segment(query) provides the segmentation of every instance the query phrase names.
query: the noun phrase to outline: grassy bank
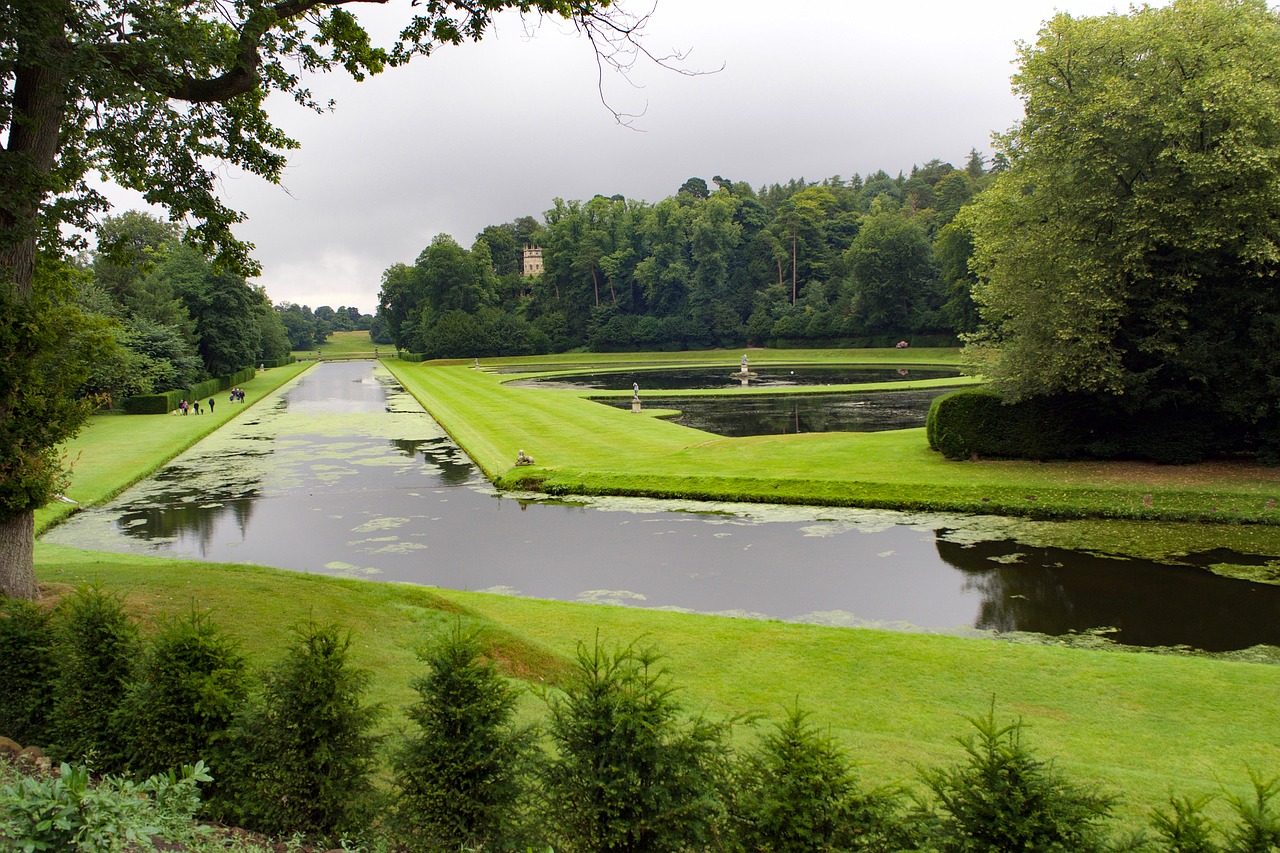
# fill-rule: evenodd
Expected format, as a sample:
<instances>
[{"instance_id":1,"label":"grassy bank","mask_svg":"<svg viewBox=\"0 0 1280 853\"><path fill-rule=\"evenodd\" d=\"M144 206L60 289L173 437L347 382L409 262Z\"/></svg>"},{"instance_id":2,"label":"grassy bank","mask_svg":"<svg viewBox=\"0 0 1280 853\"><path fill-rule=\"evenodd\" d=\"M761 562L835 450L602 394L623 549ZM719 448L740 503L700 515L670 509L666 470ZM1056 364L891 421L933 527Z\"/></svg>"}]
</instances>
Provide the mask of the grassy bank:
<instances>
[{"instance_id":1,"label":"grassy bank","mask_svg":"<svg viewBox=\"0 0 1280 853\"><path fill-rule=\"evenodd\" d=\"M481 624L508 671L535 684L558 677L578 640L628 641L642 636L660 645L688 704L716 716L756 712L778 720L783 708L797 701L853 751L870 782L910 779L917 765L931 766L959 758L953 737L967 733L963 717L982 714L993 699L1002 718L1022 716L1033 748L1071 775L1123 794L1130 823L1170 792L1213 793L1224 783L1239 791L1248 765L1268 774L1280 771L1280 681L1273 666L1221 660L1021 645L993 641L752 621L624 608L581 605L295 574L271 569L85 552L38 543L37 578L53 593L89 581L126 595L131 610L148 622L195 606L208 609L259 664L272 658L287 641L290 626L308 618L339 623L353 630L355 660L373 672L372 697L396 714L410 698L409 680L419 672L413 652L428 632L460 615ZM495 376L463 366L393 364L395 371L493 474L505 477L520 447L539 458L533 474L553 479L572 463L595 483L614 476L624 488L647 476L663 487L679 488L679 472L710 467L728 487L768 483L773 458L791 461L780 472L816 489L840 488L851 470L884 495L927 485L945 497L951 479L969 471L969 488L1001 488L1001 470L1034 472L1054 466L948 463L923 450L919 431L873 436L834 436L824 463L802 459L810 435L772 447L766 442L726 440L593 403L574 393L504 388ZM219 401L214 416L97 417L69 450L78 460L70 495L86 502L100 501L153 470L242 408ZM1172 494L1233 494L1230 477L1199 467L1167 470L1187 481L1152 500L1157 508ZM1185 544L1199 525L1089 523L1120 544L1135 526ZM1133 490L1123 470L1073 471L1109 500ZM268 371L253 382L282 384L302 370L295 366ZM1214 526L1247 536L1278 529L1260 525ZM267 393L268 385L249 384L250 403ZM522 710L533 717L540 706L531 695ZM800 499L822 493L795 490ZM688 475L705 487L706 475Z\"/></svg>"},{"instance_id":2,"label":"grassy bank","mask_svg":"<svg viewBox=\"0 0 1280 853\"><path fill-rule=\"evenodd\" d=\"M65 495L80 504L93 505L104 502L145 477L228 421L250 409L262 397L296 377L311 365L297 363L258 372L254 379L240 386L246 393L245 403L230 403L226 391L215 395L215 408L200 415L143 415L101 414L93 416L79 435L65 446L65 457L72 469L72 478ZM61 502L54 502L36 512L37 534L71 514L77 506Z\"/></svg>"},{"instance_id":3,"label":"grassy bank","mask_svg":"<svg viewBox=\"0 0 1280 853\"><path fill-rule=\"evenodd\" d=\"M196 606L208 609L258 663L271 659L287 640L289 626L310 618L347 625L354 633L354 658L374 673L371 697L396 713L410 700L408 681L420 671L413 652L432 628L447 624L458 614L483 626L507 669L535 684L557 677L579 640L628 641L642 637L659 645L688 705L719 717L748 712L780 720L784 708L798 701L855 754L869 782L908 780L916 767L955 761L960 753L952 738L966 733L965 717L983 714L993 699L1002 718L1024 717L1030 744L1066 772L1124 795L1129 820L1164 800L1169 790L1206 793L1243 784L1246 764L1270 773L1280 768L1280 683L1272 666L1181 657L1054 648L868 630L843 629L535 600L296 574L273 569L94 553L40 544L37 569L42 583L69 586L89 582L127 594L130 608L146 621ZM523 708L530 717L540 713L541 703L530 694Z\"/></svg>"},{"instance_id":4,"label":"grassy bank","mask_svg":"<svg viewBox=\"0 0 1280 853\"><path fill-rule=\"evenodd\" d=\"M391 360L386 364L498 485L564 494L606 494L987 513L1051 519L1084 518L1277 523L1280 470L1242 462L1217 462L1188 466L1161 466L1143 463L1046 463L988 460L972 462L950 462L928 448L923 429L875 433L825 433L724 438L593 402L586 392L506 387L502 376L461 363L408 363ZM751 363L826 363L874 358L889 364L938 363L948 352L883 350L867 352L753 351ZM647 354L653 360L705 363L708 354ZM513 467L520 449L536 458L535 467ZM734 353L717 353L720 362L734 361ZM578 363L595 358L577 355Z\"/></svg>"}]
</instances>

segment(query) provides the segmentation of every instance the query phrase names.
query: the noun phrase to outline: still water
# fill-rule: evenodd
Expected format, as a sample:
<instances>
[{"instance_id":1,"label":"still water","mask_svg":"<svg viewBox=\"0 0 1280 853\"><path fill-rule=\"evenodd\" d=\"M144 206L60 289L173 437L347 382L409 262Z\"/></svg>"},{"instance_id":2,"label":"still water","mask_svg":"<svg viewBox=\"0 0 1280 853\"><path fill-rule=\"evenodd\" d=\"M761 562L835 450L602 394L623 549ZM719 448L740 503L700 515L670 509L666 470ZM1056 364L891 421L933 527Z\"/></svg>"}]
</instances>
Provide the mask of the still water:
<instances>
[{"instance_id":1,"label":"still water","mask_svg":"<svg viewBox=\"0 0 1280 853\"><path fill-rule=\"evenodd\" d=\"M680 415L670 420L681 425L728 437L825 432L868 432L923 427L933 398L955 389L935 389L854 394L721 396L711 397L644 397L643 405L651 408L680 410ZM631 408L631 398L610 398L597 401L616 407Z\"/></svg>"},{"instance_id":2,"label":"still water","mask_svg":"<svg viewBox=\"0 0 1280 853\"><path fill-rule=\"evenodd\" d=\"M1214 651L1280 643L1280 588L1218 577L1201 569L987 541L975 533L979 519L832 509L613 499L571 504L495 492L455 444L380 365L356 362L319 365L108 505L80 513L45 536L46 541L93 549L268 565L300 571L539 597L852 626L871 626L959 633L1019 631L1056 634L1112 627L1115 641L1134 645L1186 645Z\"/></svg>"},{"instance_id":3,"label":"still water","mask_svg":"<svg viewBox=\"0 0 1280 853\"><path fill-rule=\"evenodd\" d=\"M938 367L922 368L904 368L850 365L838 366L786 365L751 366L745 384L740 373L740 364L720 367L642 369L634 367L597 372L514 380L509 383L514 386L586 390L632 390L634 384L644 390L709 390L745 387L764 388L854 384L954 378L963 375L959 369Z\"/></svg>"}]
</instances>

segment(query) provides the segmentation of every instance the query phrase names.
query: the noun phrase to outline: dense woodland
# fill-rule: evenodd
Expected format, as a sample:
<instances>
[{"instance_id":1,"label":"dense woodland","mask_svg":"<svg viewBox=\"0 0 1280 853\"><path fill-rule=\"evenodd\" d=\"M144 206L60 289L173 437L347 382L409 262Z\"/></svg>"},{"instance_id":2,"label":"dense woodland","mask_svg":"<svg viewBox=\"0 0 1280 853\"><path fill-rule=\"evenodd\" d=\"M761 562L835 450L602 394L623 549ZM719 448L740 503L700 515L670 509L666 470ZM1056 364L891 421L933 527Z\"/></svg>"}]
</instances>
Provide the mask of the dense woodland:
<instances>
[{"instance_id":1,"label":"dense woodland","mask_svg":"<svg viewBox=\"0 0 1280 853\"><path fill-rule=\"evenodd\" d=\"M83 349L93 355L80 392L108 405L120 397L187 388L204 379L228 375L261 362L288 356L290 346L285 324L262 288L249 284L244 276L218 269L203 253L182 241L181 227L132 211L104 219L99 232L99 249L67 268L75 285L75 308L81 316L80 333L86 340Z\"/></svg>"},{"instance_id":2,"label":"dense woodland","mask_svg":"<svg viewBox=\"0 0 1280 853\"><path fill-rule=\"evenodd\" d=\"M541 221L529 216L484 228L468 250L448 235L437 235L412 265L398 263L384 271L378 316L386 325L387 343L436 358L559 352L581 347L594 351L676 349L765 344L779 346L882 345L902 340L949 344L977 326L968 267L972 241L953 221L961 208L992 182L1005 163L999 158L990 169L975 149L962 169L937 159L892 178L887 172L811 182L801 179L756 188L722 177L689 179L671 196L654 203L600 194L585 202L556 199ZM538 275L523 275L522 247L541 246L545 271Z\"/></svg>"},{"instance_id":3,"label":"dense woodland","mask_svg":"<svg viewBox=\"0 0 1280 853\"><path fill-rule=\"evenodd\" d=\"M244 276L219 269L211 259L183 240L183 228L145 213L131 211L103 219L97 248L64 268L74 290L73 302L79 317L80 349L91 366L77 394L109 406L122 397L188 388L205 379L229 375L239 370L288 356L291 350L311 350L323 342L334 331L369 330L375 319L353 307L307 306L285 302L273 306L263 288L249 283Z\"/></svg>"}]
</instances>

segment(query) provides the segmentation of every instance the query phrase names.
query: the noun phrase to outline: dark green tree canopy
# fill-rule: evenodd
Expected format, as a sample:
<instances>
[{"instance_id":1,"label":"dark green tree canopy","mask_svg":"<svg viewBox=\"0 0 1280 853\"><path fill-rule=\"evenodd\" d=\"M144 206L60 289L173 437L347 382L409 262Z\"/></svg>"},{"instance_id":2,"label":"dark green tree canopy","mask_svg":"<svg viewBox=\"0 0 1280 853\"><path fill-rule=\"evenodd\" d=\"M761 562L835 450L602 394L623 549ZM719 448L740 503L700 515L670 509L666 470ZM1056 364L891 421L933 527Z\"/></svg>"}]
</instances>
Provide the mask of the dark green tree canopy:
<instances>
[{"instance_id":1,"label":"dark green tree canopy","mask_svg":"<svg viewBox=\"0 0 1280 853\"><path fill-rule=\"evenodd\" d=\"M1049 22L1036 43L1023 46L1014 90L1026 101L1026 118L998 142L1009 168L959 219L974 241L973 267L982 279L973 289L987 331L973 343L989 354L986 369L1012 397L1080 393L1114 398L1131 410L1203 409L1244 427L1274 418L1280 348L1280 18L1262 0L1177 0L1168 6L1080 19L1062 13Z\"/></svg>"}]
</instances>

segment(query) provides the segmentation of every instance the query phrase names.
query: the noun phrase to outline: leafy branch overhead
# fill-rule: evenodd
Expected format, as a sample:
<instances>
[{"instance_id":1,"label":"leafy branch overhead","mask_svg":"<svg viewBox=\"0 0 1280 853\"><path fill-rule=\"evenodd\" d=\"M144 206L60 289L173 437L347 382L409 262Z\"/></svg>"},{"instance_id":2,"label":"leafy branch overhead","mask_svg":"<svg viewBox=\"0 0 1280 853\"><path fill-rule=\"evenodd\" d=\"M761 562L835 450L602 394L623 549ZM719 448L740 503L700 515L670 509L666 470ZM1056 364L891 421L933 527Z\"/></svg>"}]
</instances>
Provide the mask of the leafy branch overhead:
<instances>
[{"instance_id":1,"label":"leafy branch overhead","mask_svg":"<svg viewBox=\"0 0 1280 853\"><path fill-rule=\"evenodd\" d=\"M320 111L328 107L307 86L308 75L340 69L357 80L431 53L436 47L482 39L503 11L565 18L589 39L601 66L627 71L639 55L667 63L642 45L638 35L648 19L616 8L610 0L435 0L415 4L410 18L390 45L377 46L353 9L356 4L386 0L283 0L274 3L207 0L182 5L120 0L81 5L62 0L18 0L0 11L0 80L0 137L7 130L8 143L0 152L0 259L15 271L20 287L28 279L15 247L40 235L50 245L60 240L58 224L92 227L94 213L106 209L106 200L85 179L96 172L168 209L174 219L195 219L194 240L226 264L245 272L257 271L248 245L233 238L230 228L244 217L218 199L215 168L229 164L278 183L286 161L283 153L298 146L268 116L265 99L273 92L285 93L304 106Z\"/></svg>"}]
</instances>

